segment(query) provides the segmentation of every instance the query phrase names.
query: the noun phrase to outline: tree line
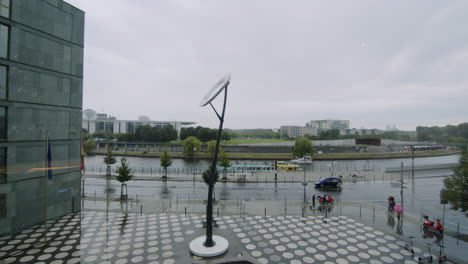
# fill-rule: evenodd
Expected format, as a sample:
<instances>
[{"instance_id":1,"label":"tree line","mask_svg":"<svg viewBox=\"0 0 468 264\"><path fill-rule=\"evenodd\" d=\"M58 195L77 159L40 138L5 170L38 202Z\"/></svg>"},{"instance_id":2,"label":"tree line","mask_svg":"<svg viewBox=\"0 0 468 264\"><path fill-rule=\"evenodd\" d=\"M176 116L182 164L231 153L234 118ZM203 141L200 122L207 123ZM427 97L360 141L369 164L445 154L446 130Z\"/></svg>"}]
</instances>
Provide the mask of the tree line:
<instances>
[{"instance_id":1,"label":"tree line","mask_svg":"<svg viewBox=\"0 0 468 264\"><path fill-rule=\"evenodd\" d=\"M84 140L91 139L99 138L106 141L115 139L119 141L130 142L169 142L173 140L177 140L178 138L177 132L172 125L167 125L163 127L153 127L149 125L137 126L135 133L113 133L109 131L97 131L90 135L87 133L86 129L83 129L82 136Z\"/></svg>"},{"instance_id":2,"label":"tree line","mask_svg":"<svg viewBox=\"0 0 468 264\"><path fill-rule=\"evenodd\" d=\"M311 140L324 140L343 139L376 138L386 139L399 140L410 140L411 138L408 132L402 131L387 131L380 134L358 135L360 134L340 135L339 129L328 129L330 130L321 131L318 136L314 136L307 134L303 136Z\"/></svg>"},{"instance_id":3,"label":"tree line","mask_svg":"<svg viewBox=\"0 0 468 264\"><path fill-rule=\"evenodd\" d=\"M205 127L200 126L194 127L196 128L191 127L185 128L181 128L179 138L183 141L190 137L194 137L201 141L202 142L207 142L212 140L216 140L218 131L218 129L213 129ZM229 133L223 131L221 140L230 140L231 137Z\"/></svg>"},{"instance_id":4,"label":"tree line","mask_svg":"<svg viewBox=\"0 0 468 264\"><path fill-rule=\"evenodd\" d=\"M443 127L435 126L430 127L422 126L418 126L416 129L418 141L434 141L442 143L468 143L468 123L462 123L458 125L447 125Z\"/></svg>"}]
</instances>

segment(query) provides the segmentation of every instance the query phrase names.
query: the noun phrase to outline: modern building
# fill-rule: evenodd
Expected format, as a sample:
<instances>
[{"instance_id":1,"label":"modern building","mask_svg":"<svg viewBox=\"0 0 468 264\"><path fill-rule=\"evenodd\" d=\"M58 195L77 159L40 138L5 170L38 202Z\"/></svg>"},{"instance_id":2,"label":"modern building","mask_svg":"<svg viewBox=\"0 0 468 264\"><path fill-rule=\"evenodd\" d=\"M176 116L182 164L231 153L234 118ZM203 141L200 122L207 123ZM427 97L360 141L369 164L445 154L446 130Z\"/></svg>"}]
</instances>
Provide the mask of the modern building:
<instances>
[{"instance_id":1,"label":"modern building","mask_svg":"<svg viewBox=\"0 0 468 264\"><path fill-rule=\"evenodd\" d=\"M362 128L358 129L354 128L350 128L350 120L329 120L313 120L307 123L306 123L305 127L297 126L280 126L280 134L282 138L294 138L301 137L306 135L317 136L323 131L326 131L332 129L337 129L340 131L340 135L369 135L380 134L384 132L377 129L368 129Z\"/></svg>"},{"instance_id":2,"label":"modern building","mask_svg":"<svg viewBox=\"0 0 468 264\"><path fill-rule=\"evenodd\" d=\"M281 126L280 129L280 134L281 138L294 138L301 137L307 134L308 135L314 136L318 134L317 132L317 128L311 127L291 126Z\"/></svg>"},{"instance_id":3,"label":"modern building","mask_svg":"<svg viewBox=\"0 0 468 264\"><path fill-rule=\"evenodd\" d=\"M14 232L59 216L80 210L80 143L83 73L84 19L84 12L61 0L0 0L0 184L0 235ZM46 148L46 135L48 135L50 148Z\"/></svg>"},{"instance_id":4,"label":"modern building","mask_svg":"<svg viewBox=\"0 0 468 264\"><path fill-rule=\"evenodd\" d=\"M306 127L309 127L316 128L318 133L331 129L335 129L342 130L346 129L350 127L350 121L348 120L332 120L329 119L325 120L313 120L307 123L306 122Z\"/></svg>"},{"instance_id":5,"label":"modern building","mask_svg":"<svg viewBox=\"0 0 468 264\"><path fill-rule=\"evenodd\" d=\"M87 109L83 111L82 122L82 128L86 129L90 135L98 131L109 131L113 133L135 133L138 127L144 125L149 125L153 127L163 127L168 125L172 125L176 130L179 135L181 127L193 126L197 122L183 121L152 121L148 117L142 116L137 120L119 120L115 117L104 114L97 113L91 109Z\"/></svg>"}]
</instances>

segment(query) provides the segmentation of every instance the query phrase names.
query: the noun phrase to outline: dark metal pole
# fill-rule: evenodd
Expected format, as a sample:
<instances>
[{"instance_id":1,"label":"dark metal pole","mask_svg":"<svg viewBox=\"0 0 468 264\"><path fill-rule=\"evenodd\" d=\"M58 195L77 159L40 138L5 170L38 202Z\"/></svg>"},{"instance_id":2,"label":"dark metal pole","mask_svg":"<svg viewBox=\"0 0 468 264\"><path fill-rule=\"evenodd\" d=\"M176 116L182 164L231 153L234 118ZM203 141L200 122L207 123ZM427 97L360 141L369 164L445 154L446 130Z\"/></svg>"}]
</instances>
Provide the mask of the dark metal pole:
<instances>
[{"instance_id":1,"label":"dark metal pole","mask_svg":"<svg viewBox=\"0 0 468 264\"><path fill-rule=\"evenodd\" d=\"M403 203L404 203L403 200L403 164L405 163L401 162L401 178L400 176L401 184L400 192L401 198L401 204L402 208L404 208ZM403 213L402 214L403 216Z\"/></svg>"},{"instance_id":2,"label":"dark metal pole","mask_svg":"<svg viewBox=\"0 0 468 264\"><path fill-rule=\"evenodd\" d=\"M305 203L307 202L306 193L306 183L307 185L306 178L306 164L304 164L303 169L304 170L303 183L302 182L303 186L303 190L304 189L303 194L304 198L303 196L303 202Z\"/></svg>"},{"instance_id":3,"label":"dark metal pole","mask_svg":"<svg viewBox=\"0 0 468 264\"><path fill-rule=\"evenodd\" d=\"M214 178L216 167L217 159L221 137L224 119L225 110L226 106L227 98L227 90L229 83L226 86L224 93L224 99L223 108L221 116L217 113L213 106L210 104L215 111L218 117L220 122L217 137L215 150L212 162L209 180L208 193L208 200L206 218L206 226L207 224L206 233L206 239L204 243L204 247L210 247L214 246L214 242L212 238L213 232L213 228L212 224L213 220L213 203L212 198L213 196Z\"/></svg>"},{"instance_id":4,"label":"dark metal pole","mask_svg":"<svg viewBox=\"0 0 468 264\"><path fill-rule=\"evenodd\" d=\"M414 146L411 146L412 156L412 179L414 179Z\"/></svg>"}]
</instances>

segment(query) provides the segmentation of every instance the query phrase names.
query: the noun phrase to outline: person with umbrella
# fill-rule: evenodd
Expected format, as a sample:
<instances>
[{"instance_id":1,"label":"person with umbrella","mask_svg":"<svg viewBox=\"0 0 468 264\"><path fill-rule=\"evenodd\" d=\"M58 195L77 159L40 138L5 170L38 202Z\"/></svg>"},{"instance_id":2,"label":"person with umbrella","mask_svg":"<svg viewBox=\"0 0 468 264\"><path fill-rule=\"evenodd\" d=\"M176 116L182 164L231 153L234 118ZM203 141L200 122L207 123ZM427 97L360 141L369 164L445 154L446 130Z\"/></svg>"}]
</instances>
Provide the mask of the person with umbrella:
<instances>
[{"instance_id":1,"label":"person with umbrella","mask_svg":"<svg viewBox=\"0 0 468 264\"><path fill-rule=\"evenodd\" d=\"M403 213L404 209L402 205L395 205L394 207L394 211L397 212L397 218L400 222L401 217Z\"/></svg>"}]
</instances>

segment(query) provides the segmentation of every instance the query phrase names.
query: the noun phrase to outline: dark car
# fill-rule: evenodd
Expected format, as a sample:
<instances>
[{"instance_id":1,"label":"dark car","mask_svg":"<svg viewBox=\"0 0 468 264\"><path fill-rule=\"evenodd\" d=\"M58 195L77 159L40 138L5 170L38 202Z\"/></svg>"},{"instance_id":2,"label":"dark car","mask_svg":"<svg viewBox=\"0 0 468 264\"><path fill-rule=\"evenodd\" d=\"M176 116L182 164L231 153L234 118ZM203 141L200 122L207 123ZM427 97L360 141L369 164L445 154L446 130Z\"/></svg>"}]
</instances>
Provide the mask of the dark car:
<instances>
[{"instance_id":1,"label":"dark car","mask_svg":"<svg viewBox=\"0 0 468 264\"><path fill-rule=\"evenodd\" d=\"M315 182L315 187L318 188L340 188L341 186L341 179L337 177L325 177L327 178L323 178L318 181Z\"/></svg>"}]
</instances>

